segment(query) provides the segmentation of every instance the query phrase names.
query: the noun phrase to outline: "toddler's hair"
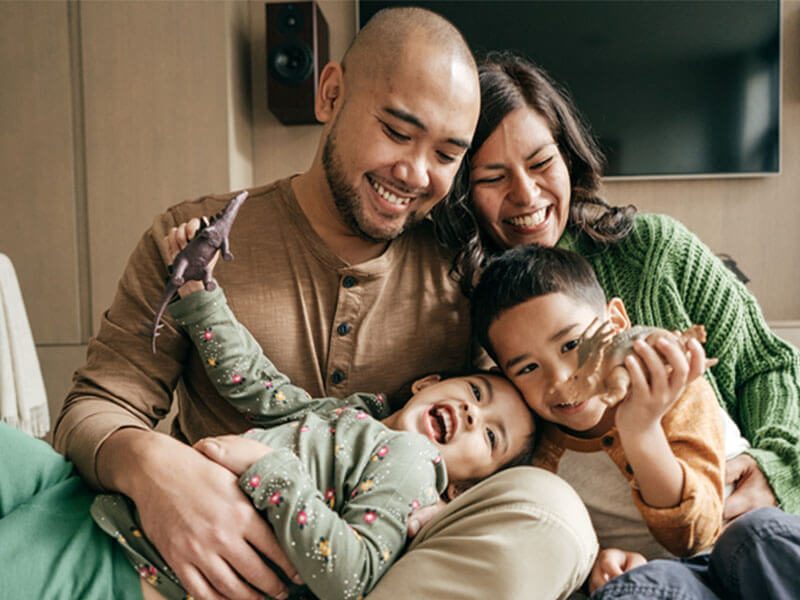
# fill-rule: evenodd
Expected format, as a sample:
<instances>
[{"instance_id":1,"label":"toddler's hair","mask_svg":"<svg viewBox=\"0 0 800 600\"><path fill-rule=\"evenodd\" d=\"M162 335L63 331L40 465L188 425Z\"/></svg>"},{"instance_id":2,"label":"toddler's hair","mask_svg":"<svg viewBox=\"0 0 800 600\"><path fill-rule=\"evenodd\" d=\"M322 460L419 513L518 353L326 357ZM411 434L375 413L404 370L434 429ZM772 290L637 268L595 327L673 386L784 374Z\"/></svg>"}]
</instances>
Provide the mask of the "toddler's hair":
<instances>
[{"instance_id":1,"label":"toddler's hair","mask_svg":"<svg viewBox=\"0 0 800 600\"><path fill-rule=\"evenodd\" d=\"M508 250L490 261L482 273L471 300L471 316L473 332L479 342L496 362L498 358L488 338L488 329L503 312L532 299L552 293L562 293L579 302L585 303L601 315L605 307L606 297L590 264L578 254L564 249L543 247L536 245L523 245Z\"/></svg>"}]
</instances>

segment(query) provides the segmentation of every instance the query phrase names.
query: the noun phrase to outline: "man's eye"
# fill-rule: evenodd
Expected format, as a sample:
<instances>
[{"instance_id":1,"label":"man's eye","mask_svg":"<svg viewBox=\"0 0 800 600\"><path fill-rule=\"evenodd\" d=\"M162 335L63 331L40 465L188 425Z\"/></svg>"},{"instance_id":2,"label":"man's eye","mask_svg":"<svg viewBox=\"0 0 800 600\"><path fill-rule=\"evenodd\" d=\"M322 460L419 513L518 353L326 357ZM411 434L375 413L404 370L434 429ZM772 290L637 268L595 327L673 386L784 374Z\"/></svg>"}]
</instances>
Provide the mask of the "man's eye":
<instances>
[{"instance_id":1,"label":"man's eye","mask_svg":"<svg viewBox=\"0 0 800 600\"><path fill-rule=\"evenodd\" d=\"M444 163L451 163L455 161L456 157L450 155L444 152L438 151L437 150L437 154L438 156L440 161Z\"/></svg>"},{"instance_id":2,"label":"man's eye","mask_svg":"<svg viewBox=\"0 0 800 600\"><path fill-rule=\"evenodd\" d=\"M491 429L487 428L487 437L489 441L492 450L494 450L496 446L496 435Z\"/></svg>"},{"instance_id":3,"label":"man's eye","mask_svg":"<svg viewBox=\"0 0 800 600\"><path fill-rule=\"evenodd\" d=\"M398 141L407 141L411 139L409 136L404 135L392 128L388 125L384 123L384 127L386 132L389 137Z\"/></svg>"},{"instance_id":4,"label":"man's eye","mask_svg":"<svg viewBox=\"0 0 800 600\"><path fill-rule=\"evenodd\" d=\"M517 375L521 375L533 372L534 371L539 367L536 363L529 363L529 364L525 366L517 372Z\"/></svg>"},{"instance_id":5,"label":"man's eye","mask_svg":"<svg viewBox=\"0 0 800 600\"><path fill-rule=\"evenodd\" d=\"M479 387L473 383L469 383L473 394L476 400L479 401L481 400L481 391Z\"/></svg>"},{"instance_id":6,"label":"man's eye","mask_svg":"<svg viewBox=\"0 0 800 600\"><path fill-rule=\"evenodd\" d=\"M574 349L578 346L578 339L569 341L562 346L562 352L566 352L570 351Z\"/></svg>"}]
</instances>

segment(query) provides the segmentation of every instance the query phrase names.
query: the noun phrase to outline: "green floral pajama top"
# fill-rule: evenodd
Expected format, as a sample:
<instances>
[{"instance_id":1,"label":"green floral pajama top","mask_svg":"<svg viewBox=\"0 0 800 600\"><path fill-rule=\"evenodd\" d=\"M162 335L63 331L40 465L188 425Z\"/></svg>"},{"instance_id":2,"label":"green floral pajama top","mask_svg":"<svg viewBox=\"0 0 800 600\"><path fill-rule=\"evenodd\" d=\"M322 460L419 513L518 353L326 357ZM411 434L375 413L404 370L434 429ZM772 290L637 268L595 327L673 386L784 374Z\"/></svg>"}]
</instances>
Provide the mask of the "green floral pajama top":
<instances>
[{"instance_id":1,"label":"green floral pajama top","mask_svg":"<svg viewBox=\"0 0 800 600\"><path fill-rule=\"evenodd\" d=\"M388 416L389 408L382 394L355 394L345 399L313 398L278 371L230 310L220 287L212 292L199 292L170 305L170 312L195 342L209 377L218 391L257 427L244 434L274 449L240 476L239 486L273 527L275 534L308 588L292 585L291 598L312 597L308 589L319 599L357 599L366 596L405 546L408 516L418 508L435 503L448 484L443 459L434 445L423 435L387 429L378 419ZM130 503L117 496L101 496L93 508L94 519L109 533L120 540L141 575L165 593L164 587L175 588L170 597L185 598L185 591L170 584L179 583L138 530L135 513L122 517ZM130 547L132 543L149 546L148 550Z\"/></svg>"}]
</instances>

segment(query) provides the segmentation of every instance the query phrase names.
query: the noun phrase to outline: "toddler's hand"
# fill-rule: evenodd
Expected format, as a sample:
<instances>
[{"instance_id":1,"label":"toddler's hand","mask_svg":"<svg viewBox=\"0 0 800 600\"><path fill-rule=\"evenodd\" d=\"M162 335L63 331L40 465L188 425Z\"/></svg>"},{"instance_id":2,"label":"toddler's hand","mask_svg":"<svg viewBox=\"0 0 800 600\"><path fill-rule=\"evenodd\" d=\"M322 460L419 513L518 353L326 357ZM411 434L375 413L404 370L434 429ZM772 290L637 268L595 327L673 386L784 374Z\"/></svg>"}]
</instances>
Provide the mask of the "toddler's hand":
<instances>
[{"instance_id":1,"label":"toddler's hand","mask_svg":"<svg viewBox=\"0 0 800 600\"><path fill-rule=\"evenodd\" d=\"M237 476L242 474L254 463L273 451L272 448L256 440L235 435L224 435L215 437L204 438L195 443L193 447L208 458L226 468Z\"/></svg>"},{"instance_id":2,"label":"toddler's hand","mask_svg":"<svg viewBox=\"0 0 800 600\"><path fill-rule=\"evenodd\" d=\"M589 582L589 591L591 595L599 588L615 577L627 571L647 563L643 555L635 552L624 551L616 548L608 548L600 551L593 567Z\"/></svg>"},{"instance_id":3,"label":"toddler's hand","mask_svg":"<svg viewBox=\"0 0 800 600\"><path fill-rule=\"evenodd\" d=\"M661 335L634 342L635 353L626 357L625 364L631 379L630 395L619 406L616 413L616 425L621 430L633 431L658 424L684 390L690 376L698 377L697 369L698 359L705 361L705 353L699 354L693 349L691 364L678 340L672 336Z\"/></svg>"},{"instance_id":4,"label":"toddler's hand","mask_svg":"<svg viewBox=\"0 0 800 600\"><path fill-rule=\"evenodd\" d=\"M168 258L171 264L180 251L187 246L201 228L203 223L208 224L208 217L203 217L202 222L200 218L194 218L175 227L171 228L165 239L168 254ZM187 281L178 291L179 296L183 298L191 294L204 289L203 281ZM209 264L212 271L219 257L219 250Z\"/></svg>"}]
</instances>

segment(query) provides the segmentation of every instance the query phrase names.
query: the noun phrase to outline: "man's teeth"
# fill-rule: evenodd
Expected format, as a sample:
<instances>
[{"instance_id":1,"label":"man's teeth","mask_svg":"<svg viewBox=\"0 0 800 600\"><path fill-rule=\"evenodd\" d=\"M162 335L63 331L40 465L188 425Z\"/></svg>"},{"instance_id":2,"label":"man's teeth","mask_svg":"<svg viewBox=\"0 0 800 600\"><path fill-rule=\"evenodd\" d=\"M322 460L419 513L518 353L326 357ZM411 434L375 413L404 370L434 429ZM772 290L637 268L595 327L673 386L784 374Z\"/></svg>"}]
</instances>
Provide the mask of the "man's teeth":
<instances>
[{"instance_id":1,"label":"man's teeth","mask_svg":"<svg viewBox=\"0 0 800 600\"><path fill-rule=\"evenodd\" d=\"M411 202L411 197L399 197L385 189L382 185L374 181L370 181L373 187L379 195L389 202L394 204L405 205Z\"/></svg>"},{"instance_id":2,"label":"man's teeth","mask_svg":"<svg viewBox=\"0 0 800 600\"><path fill-rule=\"evenodd\" d=\"M534 227L539 225L545 221L547 214L548 207L544 207L531 214L518 216L507 219L509 223L515 226L528 227Z\"/></svg>"}]
</instances>

